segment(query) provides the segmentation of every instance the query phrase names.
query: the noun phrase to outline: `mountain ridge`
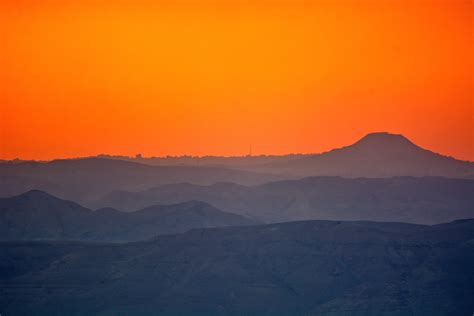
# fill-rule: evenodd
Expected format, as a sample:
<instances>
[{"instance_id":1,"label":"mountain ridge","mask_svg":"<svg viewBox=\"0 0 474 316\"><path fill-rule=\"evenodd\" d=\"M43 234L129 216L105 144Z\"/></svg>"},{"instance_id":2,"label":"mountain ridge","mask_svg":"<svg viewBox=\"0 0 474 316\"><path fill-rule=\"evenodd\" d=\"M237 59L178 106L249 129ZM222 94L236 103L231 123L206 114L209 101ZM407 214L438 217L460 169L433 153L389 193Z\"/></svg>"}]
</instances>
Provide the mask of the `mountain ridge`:
<instances>
[{"instance_id":1,"label":"mountain ridge","mask_svg":"<svg viewBox=\"0 0 474 316\"><path fill-rule=\"evenodd\" d=\"M93 211L73 202L60 199L40 190L32 190L23 194L9 198L0 198L0 240L78 240L124 242L142 240L158 235L183 232L192 228L239 225L252 225L258 222L242 216L219 210L205 202L193 201L168 205L155 205L129 213L121 212L113 208L104 208Z\"/></svg>"},{"instance_id":2,"label":"mountain ridge","mask_svg":"<svg viewBox=\"0 0 474 316\"><path fill-rule=\"evenodd\" d=\"M82 158L80 159L65 159L48 162L27 162L14 164L0 163L0 196L10 196L20 194L31 189L38 189L49 192L64 199L71 200L84 204L112 190L142 190L155 185L187 181L198 184L210 184L220 181L229 181L246 184L255 184L280 179L278 176L249 171L214 167L178 166L152 166L134 162L100 158Z\"/></svg>"},{"instance_id":3,"label":"mountain ridge","mask_svg":"<svg viewBox=\"0 0 474 316\"><path fill-rule=\"evenodd\" d=\"M186 160L227 159L257 159L262 158L277 159L281 157L291 158L314 156L325 154L329 152L356 144L368 137L387 137L387 139L398 137L410 144L428 151L434 154L463 162L474 163L474 160L466 159L461 159L454 156L430 150L417 145L405 136L402 134L398 134L385 131L379 131L375 132L369 132L352 144L318 152L297 153L297 152L282 154L233 155L229 156L223 155L174 155L144 157L140 154L133 156L102 154L94 156L85 156L66 158L60 158L48 160L24 160L16 158L17 159L0 159L0 163L47 163L57 161L77 160L86 159L105 159L118 160L139 163L149 165L169 165L186 165L185 159ZM176 162L176 164L155 164L150 161L155 160L159 161L171 160L180 160L184 160L181 162ZM205 164L205 166L223 166L218 164ZM195 166L199 164L190 164L189 165Z\"/></svg>"},{"instance_id":4,"label":"mountain ridge","mask_svg":"<svg viewBox=\"0 0 474 316\"><path fill-rule=\"evenodd\" d=\"M420 147L401 134L392 134L385 132L369 133L353 144L322 153L296 159L289 161L263 165L258 168L249 168L249 170L258 170L262 172L271 172L277 170L282 174L297 176L336 175L346 177L382 177L405 176L438 176L468 178L474 177L474 162L458 160L452 157L442 155Z\"/></svg>"},{"instance_id":5,"label":"mountain ridge","mask_svg":"<svg viewBox=\"0 0 474 316\"><path fill-rule=\"evenodd\" d=\"M251 226L192 230L182 234L163 236L140 242L124 244L99 244L58 242L0 242L0 284L2 288L0 299L0 311L13 315L30 315L32 310L38 315L190 315L326 315L343 316L349 313L354 316L373 315L465 315L473 311L474 275L472 268L474 261L474 219L431 226L393 223L330 221L310 221Z\"/></svg>"},{"instance_id":6,"label":"mountain ridge","mask_svg":"<svg viewBox=\"0 0 474 316\"><path fill-rule=\"evenodd\" d=\"M223 210L257 219L267 223L301 220L376 220L431 224L439 223L465 217L474 217L474 179L454 179L439 177L346 178L331 176L324 177L310 177L297 180L282 180L254 186L246 186L230 183L218 183L206 186L186 183L164 185L137 192L114 191L107 194L96 202L96 207L111 206L125 211L145 207L150 204L166 204L194 200L205 201Z\"/></svg>"},{"instance_id":7,"label":"mountain ridge","mask_svg":"<svg viewBox=\"0 0 474 316\"><path fill-rule=\"evenodd\" d=\"M173 158L162 165L144 164L146 159L138 158L133 161L121 159L92 158L66 159L44 162L0 163L0 196L10 196L24 192L30 189L40 189L51 193L59 197L89 206L99 198L112 191L141 191L160 185L186 182L199 185L208 185L219 182L231 182L243 185L256 185L274 181L319 176L338 176L346 178L388 178L402 176L412 176L416 177L435 176L464 179L474 179L474 163L460 160L434 153L418 146L402 135L378 132L366 135L351 145L314 155L297 155L265 158L259 157L227 158L223 160L183 158L182 164Z\"/></svg>"}]
</instances>

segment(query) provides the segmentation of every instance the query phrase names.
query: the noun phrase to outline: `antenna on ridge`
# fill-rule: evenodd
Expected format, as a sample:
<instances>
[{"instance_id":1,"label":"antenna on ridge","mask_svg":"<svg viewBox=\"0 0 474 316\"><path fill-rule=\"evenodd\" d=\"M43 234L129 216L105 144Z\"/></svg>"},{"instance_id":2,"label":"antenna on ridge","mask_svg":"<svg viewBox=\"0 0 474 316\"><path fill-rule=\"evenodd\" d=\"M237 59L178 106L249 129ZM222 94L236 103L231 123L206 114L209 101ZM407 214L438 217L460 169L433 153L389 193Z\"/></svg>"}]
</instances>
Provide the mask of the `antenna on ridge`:
<instances>
[{"instance_id":1,"label":"antenna on ridge","mask_svg":"<svg viewBox=\"0 0 474 316\"><path fill-rule=\"evenodd\" d=\"M252 144L250 144L249 153L248 155L249 157L252 156Z\"/></svg>"}]
</instances>

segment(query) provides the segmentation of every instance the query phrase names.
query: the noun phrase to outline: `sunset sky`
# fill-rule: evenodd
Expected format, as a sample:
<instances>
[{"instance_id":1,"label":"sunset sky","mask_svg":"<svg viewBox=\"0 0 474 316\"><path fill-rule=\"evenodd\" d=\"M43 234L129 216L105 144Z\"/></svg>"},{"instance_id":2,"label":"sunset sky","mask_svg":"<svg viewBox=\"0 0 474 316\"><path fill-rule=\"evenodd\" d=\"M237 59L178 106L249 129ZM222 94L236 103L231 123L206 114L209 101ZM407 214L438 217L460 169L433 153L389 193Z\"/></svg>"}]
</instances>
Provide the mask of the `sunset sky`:
<instances>
[{"instance_id":1,"label":"sunset sky","mask_svg":"<svg viewBox=\"0 0 474 316\"><path fill-rule=\"evenodd\" d=\"M384 131L403 134L422 147L461 159L474 160L473 49L473 1L446 0L345 1L341 0L285 1L92 1L4 0L0 4L0 158L47 159L95 155L99 153L148 156L173 155L246 155L251 144L254 154L282 154L296 152L318 152L352 143L369 132Z\"/></svg>"}]
</instances>

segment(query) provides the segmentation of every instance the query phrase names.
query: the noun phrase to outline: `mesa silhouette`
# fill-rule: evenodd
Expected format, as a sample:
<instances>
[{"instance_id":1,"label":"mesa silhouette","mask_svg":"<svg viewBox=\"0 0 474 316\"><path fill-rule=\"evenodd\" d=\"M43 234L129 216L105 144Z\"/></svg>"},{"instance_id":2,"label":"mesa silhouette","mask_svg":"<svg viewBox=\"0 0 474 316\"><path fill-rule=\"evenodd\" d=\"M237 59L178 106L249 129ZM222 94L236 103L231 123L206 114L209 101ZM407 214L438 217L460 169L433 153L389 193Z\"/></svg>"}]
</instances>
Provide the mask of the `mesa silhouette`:
<instances>
[{"instance_id":1,"label":"mesa silhouette","mask_svg":"<svg viewBox=\"0 0 474 316\"><path fill-rule=\"evenodd\" d=\"M414 176L436 176L470 178L474 177L474 163L444 156L422 148L416 145L402 135L392 134L385 132L368 134L354 144L319 154L294 154L279 156L271 155L231 157L215 157L211 156L199 157L161 157L144 158L140 156L133 158L122 156L103 156L111 158L132 161L154 165L189 165L230 167L240 169L281 174L295 177L318 176L367 177Z\"/></svg>"}]
</instances>

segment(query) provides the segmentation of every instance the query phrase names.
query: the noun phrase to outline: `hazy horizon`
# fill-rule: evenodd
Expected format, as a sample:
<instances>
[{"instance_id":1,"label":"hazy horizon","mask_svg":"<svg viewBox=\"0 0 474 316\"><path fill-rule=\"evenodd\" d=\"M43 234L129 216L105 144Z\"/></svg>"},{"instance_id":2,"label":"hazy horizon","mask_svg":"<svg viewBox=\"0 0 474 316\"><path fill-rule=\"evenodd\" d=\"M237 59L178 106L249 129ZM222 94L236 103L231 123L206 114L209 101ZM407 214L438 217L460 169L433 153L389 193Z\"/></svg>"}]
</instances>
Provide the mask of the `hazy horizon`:
<instances>
[{"instance_id":1,"label":"hazy horizon","mask_svg":"<svg viewBox=\"0 0 474 316\"><path fill-rule=\"evenodd\" d=\"M256 315L406 316L421 315L474 315L474 206L473 1L447 0L0 0L0 316L102 315L225 316Z\"/></svg>"},{"instance_id":2,"label":"hazy horizon","mask_svg":"<svg viewBox=\"0 0 474 316\"><path fill-rule=\"evenodd\" d=\"M388 131L406 136L422 147L464 160L474 160L474 110L472 94L472 1L455 0L411 1L356 1L197 1L151 2L147 0L129 1L42 1L26 0L22 1L2 1L0 5L0 27L3 39L0 45L0 83L3 88L0 94L0 158L46 159L97 155L101 153L153 156L176 155L247 155L252 144L254 153L284 154L294 152L310 153L321 152L352 143L362 135L375 131Z\"/></svg>"},{"instance_id":3,"label":"hazy horizon","mask_svg":"<svg viewBox=\"0 0 474 316\"><path fill-rule=\"evenodd\" d=\"M401 136L411 141L411 139L402 134L396 134L388 132L371 132L360 137L352 143L342 145L342 146L330 148L319 152L292 152L276 154L278 153L264 153L254 152L253 146L249 147L249 151L245 154L229 155L209 154L199 155L184 154L178 155L171 155L171 154L159 156L152 156L154 155L147 156L138 152L132 155L129 155L117 153L98 153L85 156L75 156L55 157L48 159L29 159L21 157L16 157L8 159L0 157L0 160L7 161L13 161L17 160L24 161L34 161L45 162L57 160L77 159L94 158L125 158L133 160L148 159L167 159L190 158L194 159L211 158L247 158L270 157L299 156L316 155L324 154L333 150L342 148L353 145L358 141L369 135L378 134L386 134L392 136ZM443 153L433 151L429 148L421 146L415 142L412 143L421 148L443 156L453 158L457 160L469 162L474 162L474 160L462 159Z\"/></svg>"}]
</instances>

